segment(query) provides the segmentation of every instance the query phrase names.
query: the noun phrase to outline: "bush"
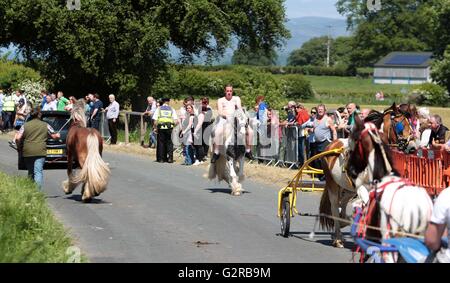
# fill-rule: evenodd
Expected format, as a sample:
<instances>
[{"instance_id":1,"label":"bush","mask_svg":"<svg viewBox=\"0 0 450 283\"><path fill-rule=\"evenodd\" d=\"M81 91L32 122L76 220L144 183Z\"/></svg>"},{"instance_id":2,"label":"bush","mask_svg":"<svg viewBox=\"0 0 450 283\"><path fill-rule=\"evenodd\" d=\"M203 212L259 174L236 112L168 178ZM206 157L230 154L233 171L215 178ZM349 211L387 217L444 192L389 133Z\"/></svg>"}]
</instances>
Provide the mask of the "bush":
<instances>
[{"instance_id":1,"label":"bush","mask_svg":"<svg viewBox=\"0 0 450 283\"><path fill-rule=\"evenodd\" d=\"M0 88L5 89L15 89L19 87L22 82L27 81L38 81L41 79L39 73L30 68L15 63L11 61L8 61L4 59L0 59Z\"/></svg>"},{"instance_id":2,"label":"bush","mask_svg":"<svg viewBox=\"0 0 450 283\"><path fill-rule=\"evenodd\" d=\"M286 96L289 98L295 99L306 100L310 99L314 97L314 94L311 85L311 83L303 77L298 75L290 75L282 78L284 81L285 79L286 87Z\"/></svg>"},{"instance_id":3,"label":"bush","mask_svg":"<svg viewBox=\"0 0 450 283\"><path fill-rule=\"evenodd\" d=\"M409 94L408 98L408 102L420 105L439 106L444 106L444 107L448 104L449 98L449 94L446 89L438 85L431 83L425 83L420 85Z\"/></svg>"}]
</instances>

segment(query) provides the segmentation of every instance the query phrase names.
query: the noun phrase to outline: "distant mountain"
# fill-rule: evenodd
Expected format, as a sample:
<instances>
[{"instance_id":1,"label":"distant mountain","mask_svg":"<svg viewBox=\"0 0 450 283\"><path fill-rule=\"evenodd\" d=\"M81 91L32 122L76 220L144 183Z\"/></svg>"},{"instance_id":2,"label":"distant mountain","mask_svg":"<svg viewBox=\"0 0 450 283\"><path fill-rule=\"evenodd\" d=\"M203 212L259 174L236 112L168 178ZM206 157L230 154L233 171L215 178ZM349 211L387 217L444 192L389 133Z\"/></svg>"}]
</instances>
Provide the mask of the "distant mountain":
<instances>
[{"instance_id":1,"label":"distant mountain","mask_svg":"<svg viewBox=\"0 0 450 283\"><path fill-rule=\"evenodd\" d=\"M297 18L289 19L286 24L287 29L291 32L291 38L287 41L285 46L278 51L278 59L277 61L278 65L286 65L289 54L294 50L300 48L303 43L315 37L325 36L329 34L334 38L341 36L348 36L352 33L347 30L347 24L345 19L341 19L321 17L301 17ZM215 65L226 64L231 64L231 60L233 53L233 49L228 49L223 57L214 62ZM178 58L178 53L175 48L171 48L171 53L173 58ZM194 62L201 64L205 61L198 57ZM233 46L237 46L237 42L233 42Z\"/></svg>"},{"instance_id":2,"label":"distant mountain","mask_svg":"<svg viewBox=\"0 0 450 283\"><path fill-rule=\"evenodd\" d=\"M291 32L291 37L284 48L278 51L279 56L278 61L278 65L286 65L288 56L292 51L301 47L303 43L304 43L312 38L329 35L333 38L341 36L350 36L351 32L347 30L347 24L345 19L340 19L321 17L302 17L298 18L289 19L286 25L287 29Z\"/></svg>"}]
</instances>

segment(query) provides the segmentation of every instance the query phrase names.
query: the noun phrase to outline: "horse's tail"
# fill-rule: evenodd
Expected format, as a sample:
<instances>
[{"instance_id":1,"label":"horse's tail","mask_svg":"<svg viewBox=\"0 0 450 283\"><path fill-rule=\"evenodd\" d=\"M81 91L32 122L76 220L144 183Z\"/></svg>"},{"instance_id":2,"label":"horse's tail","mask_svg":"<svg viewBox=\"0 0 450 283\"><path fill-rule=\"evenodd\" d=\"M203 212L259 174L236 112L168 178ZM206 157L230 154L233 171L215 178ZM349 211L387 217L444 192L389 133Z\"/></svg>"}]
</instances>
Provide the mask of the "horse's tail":
<instances>
[{"instance_id":1,"label":"horse's tail","mask_svg":"<svg viewBox=\"0 0 450 283\"><path fill-rule=\"evenodd\" d=\"M334 220L330 218L325 216L326 215L332 215L331 207L331 203L328 190L332 188L329 185L331 181L330 178L326 178L326 183L321 197L319 211L320 215L319 220L320 218L320 228L324 228L328 231L332 230L334 226ZM331 173L328 168L328 166L322 163L322 167L324 171L325 176L327 176L327 174L331 174Z\"/></svg>"},{"instance_id":2,"label":"horse's tail","mask_svg":"<svg viewBox=\"0 0 450 283\"><path fill-rule=\"evenodd\" d=\"M94 194L92 195L96 196L100 194L105 191L109 178L110 174L110 170L107 164L103 160L100 154L99 149L99 141L97 136L92 131L87 137L87 147L88 153L84 164L80 172L75 178L74 183L83 182L89 182L89 189L93 190Z\"/></svg>"}]
</instances>

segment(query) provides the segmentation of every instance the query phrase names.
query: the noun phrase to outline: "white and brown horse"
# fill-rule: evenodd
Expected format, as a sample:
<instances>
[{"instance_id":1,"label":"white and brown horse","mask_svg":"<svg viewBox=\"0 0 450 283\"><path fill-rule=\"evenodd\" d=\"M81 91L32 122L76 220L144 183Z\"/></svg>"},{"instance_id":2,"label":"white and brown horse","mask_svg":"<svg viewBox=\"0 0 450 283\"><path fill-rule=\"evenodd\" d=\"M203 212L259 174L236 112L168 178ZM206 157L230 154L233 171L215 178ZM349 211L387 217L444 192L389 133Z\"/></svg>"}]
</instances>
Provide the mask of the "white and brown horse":
<instances>
[{"instance_id":1,"label":"white and brown horse","mask_svg":"<svg viewBox=\"0 0 450 283\"><path fill-rule=\"evenodd\" d=\"M399 177L396 171L393 167L389 149L383 141L383 133L378 130L376 126L370 123L364 123L357 118L354 130L351 134L349 141L350 153L348 165L348 172L355 181L356 186L363 186L371 193L370 204L365 208L373 208L373 220L370 226L380 227L380 231L369 231L372 238L385 239L406 233L408 234L421 235L424 233L431 215L433 207L433 203L427 192L424 188L416 186L408 181ZM385 261L390 262L395 262L395 255L388 253L385 257Z\"/></svg>"},{"instance_id":2,"label":"white and brown horse","mask_svg":"<svg viewBox=\"0 0 450 283\"><path fill-rule=\"evenodd\" d=\"M82 182L82 202L90 202L93 197L97 196L106 190L110 174L110 170L108 166L103 160L101 156L103 147L103 140L100 134L96 129L90 128L86 128L86 119L84 109L84 101L81 99L74 104L71 117L72 122L67 135L66 148L67 152L68 166L67 173L69 179L63 182L63 189L66 194L71 194L78 185ZM73 175L72 166L74 160L77 161L81 169L77 175Z\"/></svg>"},{"instance_id":3,"label":"white and brown horse","mask_svg":"<svg viewBox=\"0 0 450 283\"><path fill-rule=\"evenodd\" d=\"M249 125L249 119L243 109L236 109L232 118L228 120L225 125L224 136L225 140L223 144L219 146L220 156L216 162L210 164L208 178L212 180L217 178L219 182L223 180L228 184L231 190L231 195L238 196L242 194L243 190L241 182L244 180L244 166L245 148L246 130Z\"/></svg>"},{"instance_id":4,"label":"white and brown horse","mask_svg":"<svg viewBox=\"0 0 450 283\"><path fill-rule=\"evenodd\" d=\"M332 154L322 157L322 167L324 171L326 183L321 199L319 211L321 215L320 220L321 227L329 231L334 230L334 235L333 246L341 248L343 247L343 242L341 228L348 225L348 224L338 221L326 216L332 216L336 218L347 218L346 211L348 202L357 195L357 190L356 190L352 180L348 175L345 169L348 147L348 139L339 139L334 141L326 147L325 151L343 148L343 152L339 154Z\"/></svg>"}]
</instances>

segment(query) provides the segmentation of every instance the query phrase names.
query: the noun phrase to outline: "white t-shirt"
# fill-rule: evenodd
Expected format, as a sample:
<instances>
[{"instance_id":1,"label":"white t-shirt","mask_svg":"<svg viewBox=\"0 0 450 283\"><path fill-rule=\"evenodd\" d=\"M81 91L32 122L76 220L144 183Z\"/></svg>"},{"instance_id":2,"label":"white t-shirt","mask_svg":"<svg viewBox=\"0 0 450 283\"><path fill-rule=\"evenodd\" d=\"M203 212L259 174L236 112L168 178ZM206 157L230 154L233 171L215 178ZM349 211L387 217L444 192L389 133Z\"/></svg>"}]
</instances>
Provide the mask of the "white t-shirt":
<instances>
[{"instance_id":1,"label":"white t-shirt","mask_svg":"<svg viewBox=\"0 0 450 283\"><path fill-rule=\"evenodd\" d=\"M436 224L446 224L447 226L447 230L449 239L450 241L450 187L442 191L435 202L432 215L430 221ZM450 249L447 249L446 253L448 258L450 259Z\"/></svg>"},{"instance_id":2,"label":"white t-shirt","mask_svg":"<svg viewBox=\"0 0 450 283\"><path fill-rule=\"evenodd\" d=\"M57 109L57 105L56 101L51 101L50 103L46 103L42 109L42 111L56 111Z\"/></svg>"}]
</instances>

